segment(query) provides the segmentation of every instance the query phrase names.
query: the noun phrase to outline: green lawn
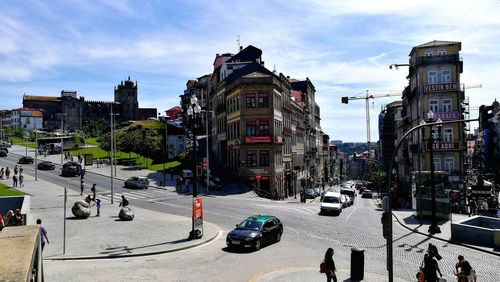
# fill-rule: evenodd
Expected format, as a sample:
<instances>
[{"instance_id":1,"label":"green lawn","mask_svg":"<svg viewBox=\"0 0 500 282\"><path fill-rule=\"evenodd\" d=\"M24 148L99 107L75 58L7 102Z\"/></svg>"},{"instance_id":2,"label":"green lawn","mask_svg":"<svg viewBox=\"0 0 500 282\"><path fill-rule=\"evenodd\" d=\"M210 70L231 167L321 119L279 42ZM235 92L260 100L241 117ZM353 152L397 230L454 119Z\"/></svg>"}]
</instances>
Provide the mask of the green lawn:
<instances>
[{"instance_id":1,"label":"green lawn","mask_svg":"<svg viewBox=\"0 0 500 282\"><path fill-rule=\"evenodd\" d=\"M0 197L5 196L13 196L24 195L26 194L18 190L11 188L10 188L2 183L0 183Z\"/></svg>"}]
</instances>

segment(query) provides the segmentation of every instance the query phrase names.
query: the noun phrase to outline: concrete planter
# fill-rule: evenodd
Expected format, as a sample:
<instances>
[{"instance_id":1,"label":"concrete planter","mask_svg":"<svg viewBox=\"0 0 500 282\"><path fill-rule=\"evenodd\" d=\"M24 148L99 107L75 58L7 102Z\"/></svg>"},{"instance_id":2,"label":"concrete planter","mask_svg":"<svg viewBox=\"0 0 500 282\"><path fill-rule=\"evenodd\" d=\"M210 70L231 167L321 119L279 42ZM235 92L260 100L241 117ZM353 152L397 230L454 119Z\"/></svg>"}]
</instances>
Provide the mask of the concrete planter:
<instances>
[{"instance_id":1,"label":"concrete planter","mask_svg":"<svg viewBox=\"0 0 500 282\"><path fill-rule=\"evenodd\" d=\"M460 242L494 247L500 247L500 219L491 217L479 216L473 216L475 217L468 218L461 221L451 223L451 229L452 239Z\"/></svg>"}]
</instances>

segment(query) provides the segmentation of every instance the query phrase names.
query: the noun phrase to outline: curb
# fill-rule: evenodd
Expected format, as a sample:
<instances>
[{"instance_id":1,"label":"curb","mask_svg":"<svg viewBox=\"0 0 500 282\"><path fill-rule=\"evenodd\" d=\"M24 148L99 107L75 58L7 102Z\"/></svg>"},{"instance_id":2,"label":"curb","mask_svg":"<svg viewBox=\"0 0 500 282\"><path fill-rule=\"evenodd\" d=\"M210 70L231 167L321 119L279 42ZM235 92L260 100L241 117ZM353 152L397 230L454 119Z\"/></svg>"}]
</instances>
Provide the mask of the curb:
<instances>
[{"instance_id":1,"label":"curb","mask_svg":"<svg viewBox=\"0 0 500 282\"><path fill-rule=\"evenodd\" d=\"M115 255L109 256L86 256L64 257L57 257L43 258L44 261L58 261L81 260L88 260L107 259L111 259L128 258L135 257L148 256L176 252L193 248L207 244L222 236L223 232L222 230L219 230L214 236L205 241L196 244L178 248L166 250L158 251L154 251L142 253L132 254Z\"/></svg>"}]
</instances>

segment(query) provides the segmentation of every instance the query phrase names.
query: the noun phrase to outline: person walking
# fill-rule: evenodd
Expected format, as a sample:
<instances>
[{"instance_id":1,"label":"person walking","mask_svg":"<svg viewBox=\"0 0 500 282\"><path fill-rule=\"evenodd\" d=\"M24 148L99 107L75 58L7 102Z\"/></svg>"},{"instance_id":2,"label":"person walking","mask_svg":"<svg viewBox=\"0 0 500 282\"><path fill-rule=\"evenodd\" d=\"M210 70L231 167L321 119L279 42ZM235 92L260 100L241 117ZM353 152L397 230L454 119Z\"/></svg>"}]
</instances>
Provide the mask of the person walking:
<instances>
[{"instance_id":1,"label":"person walking","mask_svg":"<svg viewBox=\"0 0 500 282\"><path fill-rule=\"evenodd\" d=\"M122 193L121 199L122 197L122 201L119 206L120 207L125 207L129 205L129 201L127 200L123 194Z\"/></svg>"},{"instance_id":2,"label":"person walking","mask_svg":"<svg viewBox=\"0 0 500 282\"><path fill-rule=\"evenodd\" d=\"M100 215L101 200L100 199L96 199L96 206L97 210L96 217L99 217Z\"/></svg>"},{"instance_id":3,"label":"person walking","mask_svg":"<svg viewBox=\"0 0 500 282\"><path fill-rule=\"evenodd\" d=\"M18 172L18 165L15 165L14 170L14 174L15 176Z\"/></svg>"},{"instance_id":4,"label":"person walking","mask_svg":"<svg viewBox=\"0 0 500 282\"><path fill-rule=\"evenodd\" d=\"M425 281L428 282L436 282L438 281L437 272L442 278L442 274L439 268L437 261L427 253L424 256L424 265L423 269Z\"/></svg>"},{"instance_id":5,"label":"person walking","mask_svg":"<svg viewBox=\"0 0 500 282\"><path fill-rule=\"evenodd\" d=\"M4 173L4 168L1 168L0 171L0 180L3 179Z\"/></svg>"},{"instance_id":6,"label":"person walking","mask_svg":"<svg viewBox=\"0 0 500 282\"><path fill-rule=\"evenodd\" d=\"M335 273L336 271L335 263L333 259L334 252L333 248L328 248L325 254L324 261L327 267L325 274L327 278L327 282L337 282L337 278Z\"/></svg>"},{"instance_id":7,"label":"person walking","mask_svg":"<svg viewBox=\"0 0 500 282\"><path fill-rule=\"evenodd\" d=\"M469 199L469 217L470 217L472 213L472 215L476 215L477 213L477 203L473 197L471 196Z\"/></svg>"},{"instance_id":8,"label":"person walking","mask_svg":"<svg viewBox=\"0 0 500 282\"><path fill-rule=\"evenodd\" d=\"M6 177L6 179L9 179L10 175L10 171L9 167L6 167L5 173Z\"/></svg>"},{"instance_id":9,"label":"person walking","mask_svg":"<svg viewBox=\"0 0 500 282\"><path fill-rule=\"evenodd\" d=\"M96 199L96 184L93 184L92 188L91 189L92 195L93 193L92 200L95 201Z\"/></svg>"},{"instance_id":10,"label":"person walking","mask_svg":"<svg viewBox=\"0 0 500 282\"><path fill-rule=\"evenodd\" d=\"M37 219L36 224L40 226L40 235L41 239L42 251L43 251L45 244L45 243L49 244L49 241L46 228L41 225L42 222L41 219Z\"/></svg>"},{"instance_id":11,"label":"person walking","mask_svg":"<svg viewBox=\"0 0 500 282\"><path fill-rule=\"evenodd\" d=\"M13 187L17 187L18 182L18 178L17 174L14 174L12 179L13 181Z\"/></svg>"},{"instance_id":12,"label":"person walking","mask_svg":"<svg viewBox=\"0 0 500 282\"><path fill-rule=\"evenodd\" d=\"M21 170L20 169L19 178L19 187L24 187L23 180L24 182L24 176Z\"/></svg>"}]
</instances>

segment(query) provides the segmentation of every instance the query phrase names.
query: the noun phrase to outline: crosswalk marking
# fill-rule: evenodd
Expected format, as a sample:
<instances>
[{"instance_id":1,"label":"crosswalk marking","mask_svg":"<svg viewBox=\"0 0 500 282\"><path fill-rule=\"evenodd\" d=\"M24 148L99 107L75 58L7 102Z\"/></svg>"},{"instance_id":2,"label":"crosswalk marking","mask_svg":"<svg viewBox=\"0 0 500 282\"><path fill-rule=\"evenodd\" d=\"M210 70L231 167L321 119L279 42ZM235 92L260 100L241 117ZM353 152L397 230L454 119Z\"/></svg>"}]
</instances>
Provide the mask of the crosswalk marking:
<instances>
[{"instance_id":1,"label":"crosswalk marking","mask_svg":"<svg viewBox=\"0 0 500 282\"><path fill-rule=\"evenodd\" d=\"M320 209L319 206L302 205L298 208L297 205L287 205L283 204L278 206L272 205L257 205L265 208L269 208L282 210L286 209L293 212L298 213L309 215L311 215L318 214Z\"/></svg>"},{"instance_id":2,"label":"crosswalk marking","mask_svg":"<svg viewBox=\"0 0 500 282\"><path fill-rule=\"evenodd\" d=\"M166 196L164 191L148 190L150 191L134 191L120 192L114 193L113 198L116 199L120 199L123 194L126 198L131 199L152 199L161 198ZM103 193L99 193L97 197L98 199L110 201L111 199L111 194L110 192L107 192Z\"/></svg>"}]
</instances>

